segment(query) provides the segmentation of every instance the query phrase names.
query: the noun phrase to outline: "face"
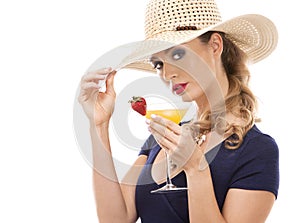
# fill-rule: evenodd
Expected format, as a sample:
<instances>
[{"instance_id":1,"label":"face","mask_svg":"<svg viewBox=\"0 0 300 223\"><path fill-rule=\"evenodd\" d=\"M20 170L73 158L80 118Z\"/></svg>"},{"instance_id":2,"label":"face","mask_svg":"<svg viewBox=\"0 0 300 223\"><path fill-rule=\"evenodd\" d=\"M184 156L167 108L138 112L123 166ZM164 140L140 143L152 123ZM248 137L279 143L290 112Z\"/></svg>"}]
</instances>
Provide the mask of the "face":
<instances>
[{"instance_id":1,"label":"face","mask_svg":"<svg viewBox=\"0 0 300 223\"><path fill-rule=\"evenodd\" d=\"M152 55L151 62L153 66L164 82L165 81L169 85L174 94L181 96L183 101L191 101L202 102L206 100L206 95L212 86L213 82L215 82L216 62L215 54L209 44L203 43L198 38L189 42Z\"/></svg>"}]
</instances>

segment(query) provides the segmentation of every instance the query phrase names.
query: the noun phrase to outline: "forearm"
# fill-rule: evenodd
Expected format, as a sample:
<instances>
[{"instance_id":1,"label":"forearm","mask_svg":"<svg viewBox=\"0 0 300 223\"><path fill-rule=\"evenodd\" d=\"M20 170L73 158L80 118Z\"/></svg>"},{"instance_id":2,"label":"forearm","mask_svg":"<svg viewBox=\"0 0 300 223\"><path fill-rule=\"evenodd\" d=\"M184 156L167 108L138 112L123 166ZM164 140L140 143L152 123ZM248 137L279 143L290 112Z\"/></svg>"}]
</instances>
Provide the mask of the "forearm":
<instances>
[{"instance_id":1,"label":"forearm","mask_svg":"<svg viewBox=\"0 0 300 223\"><path fill-rule=\"evenodd\" d=\"M207 168L201 171L197 169L190 170L186 172L188 188L189 188L188 193L188 201L190 221L192 223L224 223L226 222L221 213L218 206L215 195L211 176L209 166Z\"/></svg>"},{"instance_id":2,"label":"forearm","mask_svg":"<svg viewBox=\"0 0 300 223\"><path fill-rule=\"evenodd\" d=\"M126 204L121 189L115 170L111 153L109 139L108 126L98 127L99 128L91 127L90 131L92 143L93 155L93 176L94 192L97 209L98 218L101 223L112 222L129 222L129 216L127 212Z\"/></svg>"}]
</instances>

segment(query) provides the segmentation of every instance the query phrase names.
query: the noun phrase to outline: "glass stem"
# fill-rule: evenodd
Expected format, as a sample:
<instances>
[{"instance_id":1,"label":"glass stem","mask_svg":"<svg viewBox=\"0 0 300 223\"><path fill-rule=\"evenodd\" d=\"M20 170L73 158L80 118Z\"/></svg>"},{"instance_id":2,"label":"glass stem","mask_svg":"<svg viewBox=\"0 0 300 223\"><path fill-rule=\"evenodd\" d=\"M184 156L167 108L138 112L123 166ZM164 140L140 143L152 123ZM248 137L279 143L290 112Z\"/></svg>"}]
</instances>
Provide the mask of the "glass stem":
<instances>
[{"instance_id":1,"label":"glass stem","mask_svg":"<svg viewBox=\"0 0 300 223\"><path fill-rule=\"evenodd\" d=\"M169 153L165 150L164 150L166 158L166 181L167 185L172 185L172 182L170 176L171 175L170 168L170 158Z\"/></svg>"}]
</instances>

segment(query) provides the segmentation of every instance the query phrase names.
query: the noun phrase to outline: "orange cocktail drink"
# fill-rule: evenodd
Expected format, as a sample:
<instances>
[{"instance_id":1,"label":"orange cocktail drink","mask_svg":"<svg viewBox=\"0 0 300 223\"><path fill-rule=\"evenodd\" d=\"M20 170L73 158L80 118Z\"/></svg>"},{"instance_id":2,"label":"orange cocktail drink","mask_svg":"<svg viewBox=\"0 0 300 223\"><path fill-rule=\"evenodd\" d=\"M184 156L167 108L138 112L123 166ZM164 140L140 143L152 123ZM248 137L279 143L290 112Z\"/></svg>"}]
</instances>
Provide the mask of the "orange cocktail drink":
<instances>
[{"instance_id":1,"label":"orange cocktail drink","mask_svg":"<svg viewBox=\"0 0 300 223\"><path fill-rule=\"evenodd\" d=\"M186 108L181 109L173 108L175 109L172 108L168 109L163 109L151 110L147 110L146 116L144 116L148 119L150 119L152 114L154 114L163 117L172 121L177 124L179 124L182 119L185 115L188 109Z\"/></svg>"}]
</instances>

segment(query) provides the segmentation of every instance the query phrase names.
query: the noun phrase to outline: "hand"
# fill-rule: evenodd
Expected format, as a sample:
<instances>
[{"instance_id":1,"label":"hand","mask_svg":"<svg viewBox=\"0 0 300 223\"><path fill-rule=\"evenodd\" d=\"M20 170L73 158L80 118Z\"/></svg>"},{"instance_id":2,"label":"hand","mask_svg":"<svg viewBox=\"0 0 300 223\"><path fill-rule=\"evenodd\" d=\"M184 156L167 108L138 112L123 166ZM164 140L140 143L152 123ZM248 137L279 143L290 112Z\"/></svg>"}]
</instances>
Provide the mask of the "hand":
<instances>
[{"instance_id":1,"label":"hand","mask_svg":"<svg viewBox=\"0 0 300 223\"><path fill-rule=\"evenodd\" d=\"M149 130L153 135L159 145L169 153L171 157L172 163L176 165L177 169L179 168L188 171L191 169L196 170L194 169L199 169L200 160L204 158L203 150L197 145L192 136L191 131L190 124L186 124L182 126L180 126L173 122L169 120L159 116L153 116L152 119L147 122L149 126Z\"/></svg>"},{"instance_id":2,"label":"hand","mask_svg":"<svg viewBox=\"0 0 300 223\"><path fill-rule=\"evenodd\" d=\"M109 121L114 109L116 94L113 86L113 82L116 71L114 71L110 68L105 68L107 69L102 69L91 72L89 72L82 77L81 84L81 90L79 95L78 100L82 106L90 122L97 126L104 124L108 124ZM98 83L101 80L105 80L107 75L106 86L106 92L99 92L99 88Z\"/></svg>"}]
</instances>

